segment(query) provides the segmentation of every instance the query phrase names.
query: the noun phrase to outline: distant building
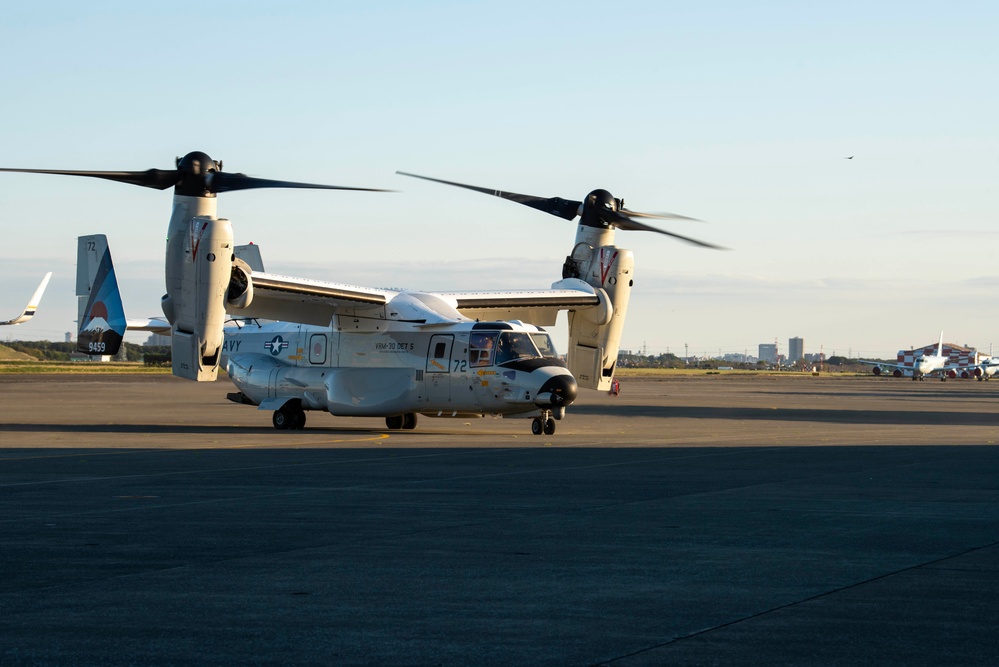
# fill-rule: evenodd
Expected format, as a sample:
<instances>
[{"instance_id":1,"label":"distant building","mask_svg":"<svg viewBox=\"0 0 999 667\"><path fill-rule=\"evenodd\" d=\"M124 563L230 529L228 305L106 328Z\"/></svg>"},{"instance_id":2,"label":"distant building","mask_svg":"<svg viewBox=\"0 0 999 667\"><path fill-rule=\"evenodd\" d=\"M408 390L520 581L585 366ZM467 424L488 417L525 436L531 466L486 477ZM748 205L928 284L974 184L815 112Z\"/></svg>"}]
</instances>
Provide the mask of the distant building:
<instances>
[{"instance_id":1,"label":"distant building","mask_svg":"<svg viewBox=\"0 0 999 667\"><path fill-rule=\"evenodd\" d=\"M66 332L65 335L65 342L67 343L71 343L72 341L72 332Z\"/></svg>"},{"instance_id":2,"label":"distant building","mask_svg":"<svg viewBox=\"0 0 999 667\"><path fill-rule=\"evenodd\" d=\"M771 363L776 363L778 360L777 343L768 344L759 344L758 353L759 360Z\"/></svg>"},{"instance_id":3,"label":"distant building","mask_svg":"<svg viewBox=\"0 0 999 667\"><path fill-rule=\"evenodd\" d=\"M799 337L794 337L789 339L788 354L788 358L789 362L794 363L804 358L803 345L803 339Z\"/></svg>"},{"instance_id":4,"label":"distant building","mask_svg":"<svg viewBox=\"0 0 999 667\"><path fill-rule=\"evenodd\" d=\"M152 333L143 345L150 346L171 346L171 337L169 336Z\"/></svg>"}]
</instances>

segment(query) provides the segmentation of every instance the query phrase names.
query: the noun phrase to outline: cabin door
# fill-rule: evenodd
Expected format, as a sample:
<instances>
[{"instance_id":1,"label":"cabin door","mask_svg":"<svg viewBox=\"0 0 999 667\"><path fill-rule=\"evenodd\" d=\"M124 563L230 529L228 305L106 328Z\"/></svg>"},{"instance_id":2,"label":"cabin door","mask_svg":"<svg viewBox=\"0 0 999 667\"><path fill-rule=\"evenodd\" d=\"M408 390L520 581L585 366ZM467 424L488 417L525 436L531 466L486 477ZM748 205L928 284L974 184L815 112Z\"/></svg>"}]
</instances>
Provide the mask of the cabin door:
<instances>
[{"instance_id":1,"label":"cabin door","mask_svg":"<svg viewBox=\"0 0 999 667\"><path fill-rule=\"evenodd\" d=\"M431 337L426 368L427 396L433 403L450 400L450 375L452 363L452 351L454 336L449 334L438 334Z\"/></svg>"}]
</instances>

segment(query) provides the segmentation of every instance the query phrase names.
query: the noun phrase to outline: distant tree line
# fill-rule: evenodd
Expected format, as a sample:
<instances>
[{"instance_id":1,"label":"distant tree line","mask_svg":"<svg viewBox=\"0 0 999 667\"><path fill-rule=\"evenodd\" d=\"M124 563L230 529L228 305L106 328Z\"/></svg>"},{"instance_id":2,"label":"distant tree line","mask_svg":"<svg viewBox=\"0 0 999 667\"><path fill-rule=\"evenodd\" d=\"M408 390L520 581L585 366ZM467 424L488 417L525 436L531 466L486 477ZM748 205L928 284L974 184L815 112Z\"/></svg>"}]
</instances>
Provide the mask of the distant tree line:
<instances>
[{"instance_id":1,"label":"distant tree line","mask_svg":"<svg viewBox=\"0 0 999 667\"><path fill-rule=\"evenodd\" d=\"M618 357L618 368L692 368L712 370L722 367L744 370L758 370L771 368L773 364L761 360L754 362L737 362L721 359L699 359L688 362L672 353L666 353L657 355L649 355L623 354ZM824 361L824 369L839 372L869 372L872 366L861 364L858 360L840 356L831 356ZM792 365L786 365L782 368L806 371L819 366L818 362L801 360ZM889 363L895 363L893 358Z\"/></svg>"},{"instance_id":2,"label":"distant tree line","mask_svg":"<svg viewBox=\"0 0 999 667\"><path fill-rule=\"evenodd\" d=\"M146 366L169 366L172 362L172 352L170 346L144 346L141 348L144 352L143 361Z\"/></svg>"},{"instance_id":3,"label":"distant tree line","mask_svg":"<svg viewBox=\"0 0 999 667\"><path fill-rule=\"evenodd\" d=\"M72 355L76 354L76 342L26 341L12 341L2 343L6 347L44 361L71 361ZM124 342L120 351L113 359L117 361L144 362L148 365L168 365L171 361L171 348L167 346L145 346Z\"/></svg>"},{"instance_id":4,"label":"distant tree line","mask_svg":"<svg viewBox=\"0 0 999 667\"><path fill-rule=\"evenodd\" d=\"M657 355L641 355L631 354L618 356L618 368L694 368L711 370L720 367L751 370L766 367L766 362L748 363L733 362L721 359L704 359L688 362L672 353L665 353Z\"/></svg>"}]
</instances>

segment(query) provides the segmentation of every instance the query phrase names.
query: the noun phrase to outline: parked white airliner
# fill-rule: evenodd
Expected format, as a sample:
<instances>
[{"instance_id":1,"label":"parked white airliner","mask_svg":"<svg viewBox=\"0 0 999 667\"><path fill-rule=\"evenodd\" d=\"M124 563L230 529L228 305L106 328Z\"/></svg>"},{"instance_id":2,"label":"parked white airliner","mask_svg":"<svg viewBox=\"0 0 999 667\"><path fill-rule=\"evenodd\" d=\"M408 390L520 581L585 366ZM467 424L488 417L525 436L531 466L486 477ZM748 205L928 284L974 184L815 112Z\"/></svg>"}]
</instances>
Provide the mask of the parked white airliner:
<instances>
[{"instance_id":1,"label":"parked white airliner","mask_svg":"<svg viewBox=\"0 0 999 667\"><path fill-rule=\"evenodd\" d=\"M947 371L959 367L955 365L949 365L949 357L943 354L943 332L941 331L936 354L920 354L915 357L912 366L904 364L891 364L879 361L871 361L861 360L861 363L874 365L872 371L874 375L878 376L885 372L885 369L892 369L891 374L895 377L910 377L914 380L921 380L927 375L938 373L941 380L946 380Z\"/></svg>"}]
</instances>

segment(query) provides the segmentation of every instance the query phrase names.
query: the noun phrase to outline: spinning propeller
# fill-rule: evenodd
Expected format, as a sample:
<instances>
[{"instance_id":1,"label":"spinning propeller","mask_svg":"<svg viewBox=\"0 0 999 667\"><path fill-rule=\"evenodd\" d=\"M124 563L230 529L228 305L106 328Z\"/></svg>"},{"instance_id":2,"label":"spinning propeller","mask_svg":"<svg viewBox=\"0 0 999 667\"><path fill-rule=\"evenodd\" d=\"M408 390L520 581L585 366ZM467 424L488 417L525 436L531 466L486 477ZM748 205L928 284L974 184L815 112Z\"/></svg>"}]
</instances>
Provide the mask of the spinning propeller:
<instances>
[{"instance_id":1,"label":"spinning propeller","mask_svg":"<svg viewBox=\"0 0 999 667\"><path fill-rule=\"evenodd\" d=\"M224 172L221 161L212 160L206 153L195 151L177 159L176 168L171 170L151 169L144 171L84 171L0 168L0 172L16 172L93 177L160 190L174 187L177 195L199 197L212 197L217 193L243 190L267 188L290 188L386 192L386 190L304 183L251 177L241 173Z\"/></svg>"},{"instance_id":2,"label":"spinning propeller","mask_svg":"<svg viewBox=\"0 0 999 667\"><path fill-rule=\"evenodd\" d=\"M623 199L616 199L606 190L598 189L589 193L584 201L574 201L556 197L549 198L506 192L397 171L398 174L459 187L510 200L567 220L572 220L579 215L580 225L597 228L611 227L627 230L655 232L666 235L703 247L717 249L724 249L723 247L657 228L634 219L639 218L668 219L699 221L698 219L671 213L642 213L625 209Z\"/></svg>"}]
</instances>

